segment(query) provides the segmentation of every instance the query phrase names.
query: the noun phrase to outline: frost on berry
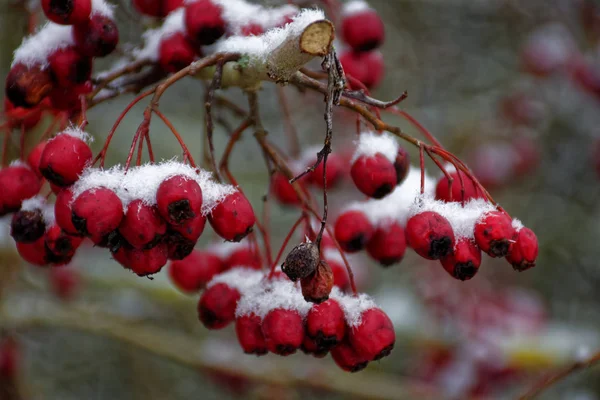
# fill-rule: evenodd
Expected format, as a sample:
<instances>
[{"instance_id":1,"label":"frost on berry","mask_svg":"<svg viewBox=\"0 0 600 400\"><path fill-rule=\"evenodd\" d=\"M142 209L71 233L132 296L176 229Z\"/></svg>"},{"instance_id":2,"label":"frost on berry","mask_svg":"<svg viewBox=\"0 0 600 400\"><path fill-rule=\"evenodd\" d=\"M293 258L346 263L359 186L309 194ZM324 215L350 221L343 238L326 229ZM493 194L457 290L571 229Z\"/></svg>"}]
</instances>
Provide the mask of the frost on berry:
<instances>
[{"instance_id":1,"label":"frost on berry","mask_svg":"<svg viewBox=\"0 0 600 400\"><path fill-rule=\"evenodd\" d=\"M485 252L492 257L503 257L507 255L510 247L514 232L511 219L506 213L499 211L493 211L483 215L476 223L475 228L474 236L478 246Z\"/></svg>"},{"instance_id":2,"label":"frost on berry","mask_svg":"<svg viewBox=\"0 0 600 400\"><path fill-rule=\"evenodd\" d=\"M258 356L266 354L268 351L267 345L262 330L262 322L261 318L253 314L246 315L236 318L235 327L237 338L245 354L254 354Z\"/></svg>"},{"instance_id":3,"label":"frost on berry","mask_svg":"<svg viewBox=\"0 0 600 400\"><path fill-rule=\"evenodd\" d=\"M43 198L36 197L24 201L20 211L16 212L13 216L11 222L11 235L16 242L29 243L33 243L43 236L46 230L46 225L44 219L43 211L46 205Z\"/></svg>"},{"instance_id":4,"label":"frost on berry","mask_svg":"<svg viewBox=\"0 0 600 400\"><path fill-rule=\"evenodd\" d=\"M421 256L427 259L436 260L451 253L454 245L455 236L451 226L448 220L436 212L427 211L415 215L408 220L406 228L406 237L409 245Z\"/></svg>"},{"instance_id":5,"label":"frost on berry","mask_svg":"<svg viewBox=\"0 0 600 400\"><path fill-rule=\"evenodd\" d=\"M171 262L169 268L169 275L173 283L181 290L188 293L193 293L201 289L216 275L222 271L222 264L219 258L210 252L195 250L188 256L181 260L176 260Z\"/></svg>"},{"instance_id":6,"label":"frost on berry","mask_svg":"<svg viewBox=\"0 0 600 400\"><path fill-rule=\"evenodd\" d=\"M349 210L338 216L334 227L335 237L344 251L351 252L356 252L362 250L373 236L374 229L366 215L362 211L356 210Z\"/></svg>"},{"instance_id":7,"label":"frost on berry","mask_svg":"<svg viewBox=\"0 0 600 400\"><path fill-rule=\"evenodd\" d=\"M73 27L73 36L77 50L83 55L89 57L103 57L111 53L117 46L119 39L119 33L117 25L111 17L96 13L85 23L77 25Z\"/></svg>"},{"instance_id":8,"label":"frost on berry","mask_svg":"<svg viewBox=\"0 0 600 400\"><path fill-rule=\"evenodd\" d=\"M341 24L343 40L354 50L360 52L369 51L379 47L383 43L385 34L383 21L376 11L370 8L367 3L361 0L354 0L344 4L342 11L342 20Z\"/></svg>"},{"instance_id":9,"label":"frost on berry","mask_svg":"<svg viewBox=\"0 0 600 400\"><path fill-rule=\"evenodd\" d=\"M332 269L325 260L320 260L316 269L312 274L302 279L301 282L302 295L307 302L318 304L328 300L334 284L334 278Z\"/></svg>"},{"instance_id":10,"label":"frost on berry","mask_svg":"<svg viewBox=\"0 0 600 400\"><path fill-rule=\"evenodd\" d=\"M305 278L314 273L319 265L320 257L318 246L314 243L310 242L306 242L298 245L292 249L285 259L281 267L283 272L288 276L290 280L295 281Z\"/></svg>"},{"instance_id":11,"label":"frost on berry","mask_svg":"<svg viewBox=\"0 0 600 400\"><path fill-rule=\"evenodd\" d=\"M62 132L52 139L48 141L41 156L39 168L43 176L49 181L54 184L63 187L72 185L76 181L92 158L92 152L86 141L89 137L86 133L74 128L70 128Z\"/></svg>"},{"instance_id":12,"label":"frost on berry","mask_svg":"<svg viewBox=\"0 0 600 400\"><path fill-rule=\"evenodd\" d=\"M27 164L17 161L5 168L0 169L0 186L2 189L2 195L0 198L0 216L19 210L23 201L36 195L41 188L42 182L31 168Z\"/></svg>"},{"instance_id":13,"label":"frost on berry","mask_svg":"<svg viewBox=\"0 0 600 400\"><path fill-rule=\"evenodd\" d=\"M462 281L471 279L478 272L481 262L481 251L473 239L469 238L461 238L456 243L452 253L445 256L440 259L442 265L447 272L453 277Z\"/></svg>"},{"instance_id":14,"label":"frost on berry","mask_svg":"<svg viewBox=\"0 0 600 400\"><path fill-rule=\"evenodd\" d=\"M214 208L208 218L211 225L217 234L226 240L237 242L241 240L251 232L255 222L255 217L254 212L250 203L244 195L240 192L236 191L225 198Z\"/></svg>"},{"instance_id":15,"label":"frost on berry","mask_svg":"<svg viewBox=\"0 0 600 400\"><path fill-rule=\"evenodd\" d=\"M539 250L537 237L533 231L525 227L521 227L515 234L513 238L514 242L511 246L508 254L506 257L507 261L510 262L515 270L521 272L535 266Z\"/></svg>"},{"instance_id":16,"label":"frost on berry","mask_svg":"<svg viewBox=\"0 0 600 400\"><path fill-rule=\"evenodd\" d=\"M89 17L92 10L92 0L42 0L41 2L44 13L48 19L55 23L63 25L72 25L85 23Z\"/></svg>"},{"instance_id":17,"label":"frost on berry","mask_svg":"<svg viewBox=\"0 0 600 400\"><path fill-rule=\"evenodd\" d=\"M387 267L400 262L403 258L407 247L404 228L399 223L390 221L383 224L376 229L371 239L367 244L366 249L369 255L383 266Z\"/></svg>"}]
</instances>

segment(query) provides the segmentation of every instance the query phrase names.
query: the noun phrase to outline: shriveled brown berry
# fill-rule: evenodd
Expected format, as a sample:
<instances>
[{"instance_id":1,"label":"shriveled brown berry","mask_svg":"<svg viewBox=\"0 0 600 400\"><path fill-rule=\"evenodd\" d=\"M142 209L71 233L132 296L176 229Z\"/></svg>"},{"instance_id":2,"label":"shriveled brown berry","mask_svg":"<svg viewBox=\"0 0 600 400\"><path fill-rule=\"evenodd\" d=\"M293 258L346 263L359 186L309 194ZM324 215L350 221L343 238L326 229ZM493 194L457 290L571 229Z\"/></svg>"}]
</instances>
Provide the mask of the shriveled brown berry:
<instances>
[{"instance_id":1,"label":"shriveled brown berry","mask_svg":"<svg viewBox=\"0 0 600 400\"><path fill-rule=\"evenodd\" d=\"M282 271L288 276L290 280L295 281L306 278L315 272L319 264L320 256L318 247L315 243L309 242L307 243L303 243L293 248L288 255L282 265Z\"/></svg>"},{"instance_id":2,"label":"shriveled brown berry","mask_svg":"<svg viewBox=\"0 0 600 400\"><path fill-rule=\"evenodd\" d=\"M332 270L325 260L321 260L315 272L301 281L302 293L306 301L318 304L328 300L334 283L334 276Z\"/></svg>"}]
</instances>

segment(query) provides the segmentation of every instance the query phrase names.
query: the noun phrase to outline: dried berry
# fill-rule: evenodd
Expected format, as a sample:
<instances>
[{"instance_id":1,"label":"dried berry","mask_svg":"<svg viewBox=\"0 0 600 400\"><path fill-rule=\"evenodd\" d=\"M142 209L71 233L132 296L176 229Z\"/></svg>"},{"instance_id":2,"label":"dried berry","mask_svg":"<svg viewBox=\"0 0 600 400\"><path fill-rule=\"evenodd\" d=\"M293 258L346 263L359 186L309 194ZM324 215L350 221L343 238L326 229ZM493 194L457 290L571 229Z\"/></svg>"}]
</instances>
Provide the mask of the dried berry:
<instances>
[{"instance_id":1,"label":"dried berry","mask_svg":"<svg viewBox=\"0 0 600 400\"><path fill-rule=\"evenodd\" d=\"M320 257L318 246L314 243L308 242L306 243L302 243L293 248L287 256L282 265L282 271L288 276L290 280L295 281L305 278L314 273L319 265Z\"/></svg>"}]
</instances>

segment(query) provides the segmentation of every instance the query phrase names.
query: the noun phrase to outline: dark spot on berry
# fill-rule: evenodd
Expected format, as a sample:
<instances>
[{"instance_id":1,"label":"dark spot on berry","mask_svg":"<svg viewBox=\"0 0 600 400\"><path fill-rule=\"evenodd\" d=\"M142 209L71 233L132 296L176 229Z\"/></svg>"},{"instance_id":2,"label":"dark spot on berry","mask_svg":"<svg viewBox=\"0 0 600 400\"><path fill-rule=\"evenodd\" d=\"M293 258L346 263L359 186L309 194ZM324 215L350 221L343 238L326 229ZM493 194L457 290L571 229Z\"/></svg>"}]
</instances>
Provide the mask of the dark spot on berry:
<instances>
[{"instance_id":1,"label":"dark spot on berry","mask_svg":"<svg viewBox=\"0 0 600 400\"><path fill-rule=\"evenodd\" d=\"M451 238L447 236L436 238L432 238L431 241L429 255L432 259L438 259L449 254L452 249L452 242Z\"/></svg>"},{"instance_id":2,"label":"dark spot on berry","mask_svg":"<svg viewBox=\"0 0 600 400\"><path fill-rule=\"evenodd\" d=\"M463 281L471 279L477 272L477 269L470 260L469 262L465 263L460 263L456 264L454 271L454 277L458 279Z\"/></svg>"},{"instance_id":3,"label":"dark spot on berry","mask_svg":"<svg viewBox=\"0 0 600 400\"><path fill-rule=\"evenodd\" d=\"M257 348L251 351L244 351L245 354L253 354L257 356L267 355L268 351L266 348Z\"/></svg>"},{"instance_id":4,"label":"dark spot on berry","mask_svg":"<svg viewBox=\"0 0 600 400\"><path fill-rule=\"evenodd\" d=\"M220 319L215 312L205 307L201 307L199 311L199 319L203 322L205 326L209 328L220 325L222 321Z\"/></svg>"},{"instance_id":5,"label":"dark spot on berry","mask_svg":"<svg viewBox=\"0 0 600 400\"><path fill-rule=\"evenodd\" d=\"M499 240L494 240L490 242L490 248L489 255L493 257L504 257L508 254L510 246L510 243L508 239L501 239Z\"/></svg>"},{"instance_id":6,"label":"dark spot on berry","mask_svg":"<svg viewBox=\"0 0 600 400\"><path fill-rule=\"evenodd\" d=\"M239 242L244 238L250 233L251 233L253 229L251 225L250 227L247 228L246 231L242 233L237 235L233 238L232 242Z\"/></svg>"},{"instance_id":7,"label":"dark spot on berry","mask_svg":"<svg viewBox=\"0 0 600 400\"><path fill-rule=\"evenodd\" d=\"M378 260L379 264L384 267L389 267L399 262L400 261L399 259L394 257L389 257L391 258L385 258Z\"/></svg>"},{"instance_id":8,"label":"dark spot on berry","mask_svg":"<svg viewBox=\"0 0 600 400\"><path fill-rule=\"evenodd\" d=\"M372 193L372 197L376 199L380 199L391 193L394 187L390 184L386 183L377 188L373 194Z\"/></svg>"},{"instance_id":9,"label":"dark spot on berry","mask_svg":"<svg viewBox=\"0 0 600 400\"><path fill-rule=\"evenodd\" d=\"M73 251L73 247L71 239L67 236L61 236L56 240L54 244L53 253L60 255L65 255L70 253Z\"/></svg>"},{"instance_id":10,"label":"dark spot on berry","mask_svg":"<svg viewBox=\"0 0 600 400\"><path fill-rule=\"evenodd\" d=\"M64 18L68 18L72 12L74 7L74 0L50 0L49 8L51 13L57 16Z\"/></svg>"},{"instance_id":11,"label":"dark spot on berry","mask_svg":"<svg viewBox=\"0 0 600 400\"><path fill-rule=\"evenodd\" d=\"M69 186L69 184L65 182L65 179L60 175L54 171L50 165L49 164L46 168L42 169L40 169L41 174L49 181L54 184L58 186L63 187Z\"/></svg>"},{"instance_id":12,"label":"dark spot on berry","mask_svg":"<svg viewBox=\"0 0 600 400\"><path fill-rule=\"evenodd\" d=\"M172 260L181 260L185 258L192 253L193 250L196 243L182 236L179 232L174 231L170 231L161 239L167 244L168 254L168 258Z\"/></svg>"},{"instance_id":13,"label":"dark spot on berry","mask_svg":"<svg viewBox=\"0 0 600 400\"><path fill-rule=\"evenodd\" d=\"M389 355L394 347L394 343L391 344L383 349L383 350L374 357L373 361L376 361L381 359Z\"/></svg>"},{"instance_id":14,"label":"dark spot on berry","mask_svg":"<svg viewBox=\"0 0 600 400\"><path fill-rule=\"evenodd\" d=\"M87 221L85 218L79 217L73 210L71 218L73 225L77 231L81 233L82 234L87 236L89 233L87 229Z\"/></svg>"},{"instance_id":15,"label":"dark spot on berry","mask_svg":"<svg viewBox=\"0 0 600 400\"><path fill-rule=\"evenodd\" d=\"M366 41L363 43L358 47L355 49L359 52L367 52L375 49L380 46L381 42L379 39L374 39L372 40Z\"/></svg>"},{"instance_id":16,"label":"dark spot on berry","mask_svg":"<svg viewBox=\"0 0 600 400\"><path fill-rule=\"evenodd\" d=\"M92 65L91 58L83 57L71 67L69 79L74 83L79 84L85 83L88 79L90 75Z\"/></svg>"},{"instance_id":17,"label":"dark spot on berry","mask_svg":"<svg viewBox=\"0 0 600 400\"><path fill-rule=\"evenodd\" d=\"M322 331L319 331L316 336L317 337L311 337L314 341L316 344L319 350L329 350L336 346L339 342L336 336L325 336Z\"/></svg>"},{"instance_id":18,"label":"dark spot on berry","mask_svg":"<svg viewBox=\"0 0 600 400\"><path fill-rule=\"evenodd\" d=\"M531 268L535 267L536 263L534 261L533 263L526 261L524 261L518 264L512 264L514 270L518 272L522 272Z\"/></svg>"},{"instance_id":19,"label":"dark spot on berry","mask_svg":"<svg viewBox=\"0 0 600 400\"><path fill-rule=\"evenodd\" d=\"M165 235L155 234L154 238L149 242L145 245L143 247L144 250L152 249L153 248L157 245L163 241Z\"/></svg>"},{"instance_id":20,"label":"dark spot on berry","mask_svg":"<svg viewBox=\"0 0 600 400\"><path fill-rule=\"evenodd\" d=\"M356 372L358 372L366 368L368 364L368 361L366 361L362 363L358 363L352 366L349 371L353 373Z\"/></svg>"},{"instance_id":21,"label":"dark spot on berry","mask_svg":"<svg viewBox=\"0 0 600 400\"><path fill-rule=\"evenodd\" d=\"M276 346L276 354L283 356L285 356L290 355L295 353L297 349L294 346L290 345L281 344Z\"/></svg>"},{"instance_id":22,"label":"dark spot on berry","mask_svg":"<svg viewBox=\"0 0 600 400\"><path fill-rule=\"evenodd\" d=\"M11 235L16 242L27 243L32 243L34 242L43 236L46 228L41 212L38 210L33 211L20 211L14 215L11 224Z\"/></svg>"},{"instance_id":23,"label":"dark spot on berry","mask_svg":"<svg viewBox=\"0 0 600 400\"><path fill-rule=\"evenodd\" d=\"M176 223L181 223L189 219L194 218L195 214L192 210L189 200L185 199L175 201L169 204L167 208L168 213L170 218Z\"/></svg>"},{"instance_id":24,"label":"dark spot on berry","mask_svg":"<svg viewBox=\"0 0 600 400\"><path fill-rule=\"evenodd\" d=\"M208 45L212 44L218 40L222 36L225 34L225 30L221 27L205 27L198 31L196 38L198 42L204 45Z\"/></svg>"},{"instance_id":25,"label":"dark spot on berry","mask_svg":"<svg viewBox=\"0 0 600 400\"><path fill-rule=\"evenodd\" d=\"M364 234L360 233L352 238L351 240L345 243L345 246L346 250L351 252L358 251L362 249L363 249L366 244L367 240Z\"/></svg>"}]
</instances>

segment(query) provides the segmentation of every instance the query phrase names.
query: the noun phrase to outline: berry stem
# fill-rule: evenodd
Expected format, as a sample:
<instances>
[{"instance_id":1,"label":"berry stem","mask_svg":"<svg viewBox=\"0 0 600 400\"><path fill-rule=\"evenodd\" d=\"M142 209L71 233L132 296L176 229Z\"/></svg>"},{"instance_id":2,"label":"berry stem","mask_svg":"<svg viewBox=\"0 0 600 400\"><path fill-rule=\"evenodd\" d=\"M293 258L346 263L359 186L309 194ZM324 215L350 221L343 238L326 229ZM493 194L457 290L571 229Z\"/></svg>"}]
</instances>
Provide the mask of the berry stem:
<instances>
[{"instance_id":1,"label":"berry stem","mask_svg":"<svg viewBox=\"0 0 600 400\"><path fill-rule=\"evenodd\" d=\"M421 174L420 181L420 194L422 195L424 194L425 178L425 173L424 152L424 144L420 144L419 146L419 150L420 170Z\"/></svg>"},{"instance_id":2,"label":"berry stem","mask_svg":"<svg viewBox=\"0 0 600 400\"><path fill-rule=\"evenodd\" d=\"M277 92L279 101L283 112L285 129L289 142L290 153L293 158L297 158L300 153L300 145L298 136L297 131L293 123L289 106L285 92L283 87L277 85Z\"/></svg>"},{"instance_id":3,"label":"berry stem","mask_svg":"<svg viewBox=\"0 0 600 400\"><path fill-rule=\"evenodd\" d=\"M212 113L212 105L214 101L215 91L221 87L221 83L223 71L224 60L217 60L216 67L214 75L205 97L205 117L206 135L208 140L210 160L212 168L218 181L223 182L222 178L216 164L216 160L213 139L214 127Z\"/></svg>"},{"instance_id":4,"label":"berry stem","mask_svg":"<svg viewBox=\"0 0 600 400\"><path fill-rule=\"evenodd\" d=\"M229 140L224 151L223 155L219 164L219 170L223 172L232 185L237 186L237 182L231 173L229 169L229 160L234 146L239 140L242 134L252 123L251 119L247 118L241 124L231 135Z\"/></svg>"},{"instance_id":5,"label":"berry stem","mask_svg":"<svg viewBox=\"0 0 600 400\"><path fill-rule=\"evenodd\" d=\"M152 110L164 123L171 131L179 143L183 151L183 154L186 159L189 160L190 165L194 168L196 168L196 164L184 141L169 119L156 107Z\"/></svg>"},{"instance_id":6,"label":"berry stem","mask_svg":"<svg viewBox=\"0 0 600 400\"><path fill-rule=\"evenodd\" d=\"M420 131L423 135L428 140L435 146L439 147L440 149L444 149L441 143L435 138L433 134L428 130L417 120L405 111L400 110L396 107L391 107L384 110L389 112L402 117L408 121Z\"/></svg>"},{"instance_id":7,"label":"berry stem","mask_svg":"<svg viewBox=\"0 0 600 400\"><path fill-rule=\"evenodd\" d=\"M307 217L304 212L296 221L286 236L274 261L269 265L271 265L270 272L267 279L271 280L273 276L277 265L281 259L282 255L290 240L292 236L298 227Z\"/></svg>"}]
</instances>

